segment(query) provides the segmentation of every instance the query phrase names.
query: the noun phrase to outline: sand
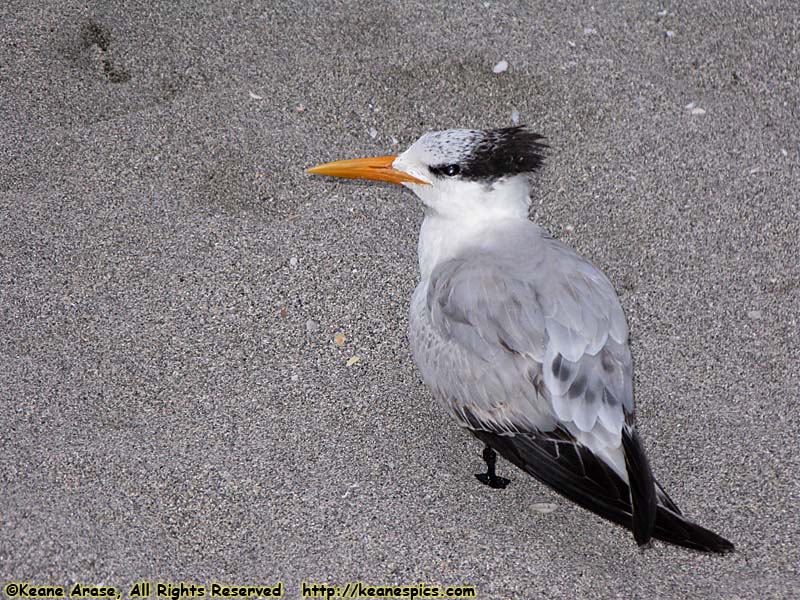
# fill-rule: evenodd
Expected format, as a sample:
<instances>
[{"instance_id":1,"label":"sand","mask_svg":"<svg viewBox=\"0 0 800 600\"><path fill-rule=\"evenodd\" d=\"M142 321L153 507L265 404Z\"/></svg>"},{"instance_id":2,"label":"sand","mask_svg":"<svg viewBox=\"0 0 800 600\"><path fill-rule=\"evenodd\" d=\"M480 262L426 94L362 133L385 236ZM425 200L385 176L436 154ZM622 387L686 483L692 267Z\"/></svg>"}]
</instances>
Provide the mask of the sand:
<instances>
[{"instance_id":1,"label":"sand","mask_svg":"<svg viewBox=\"0 0 800 600\"><path fill-rule=\"evenodd\" d=\"M476 586L479 598L787 598L800 596L798 441L800 270L800 66L795 3L660 5L628 1L609 6L484 2L354 4L242 2L6 2L0 10L0 519L0 580L63 585L108 583L126 594L135 581L284 585L284 597L299 598L301 582ZM414 368L406 342L407 304L417 278L416 237L423 213L411 193L398 187L309 177L302 169L330 159L397 153L428 129L510 126L513 115L547 137L552 150L534 190L534 219L604 269L616 287L630 323L639 425L655 474L686 514L735 541L736 554L712 557L661 544L640 552L628 532L570 504L503 461L498 470L513 483L502 492L479 485L480 448L437 408ZM547 515L534 510L539 502L558 505Z\"/></svg>"}]
</instances>

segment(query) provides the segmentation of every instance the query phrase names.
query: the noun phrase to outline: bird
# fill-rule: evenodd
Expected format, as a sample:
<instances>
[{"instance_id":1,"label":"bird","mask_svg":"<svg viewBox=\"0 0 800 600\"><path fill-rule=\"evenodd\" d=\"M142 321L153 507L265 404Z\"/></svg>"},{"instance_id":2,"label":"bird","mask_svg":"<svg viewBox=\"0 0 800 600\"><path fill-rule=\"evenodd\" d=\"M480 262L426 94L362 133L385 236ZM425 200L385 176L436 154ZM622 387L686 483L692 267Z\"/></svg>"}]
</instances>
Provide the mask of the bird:
<instances>
[{"instance_id":1,"label":"bird","mask_svg":"<svg viewBox=\"0 0 800 600\"><path fill-rule=\"evenodd\" d=\"M418 241L419 281L410 301L408 338L412 354L422 378L443 408L458 424L482 442L486 472L475 476L490 488L505 488L510 481L497 474L497 454L583 508L632 531L636 544L651 547L653 538L702 552L725 553L735 550L732 542L686 518L654 476L635 424L633 373L627 322L613 285L603 273L577 251L547 233L529 217L534 174L542 168L549 145L543 136L522 125L495 129L453 129L426 133L399 155L332 161L305 170L311 174L397 183L413 191L425 210Z\"/></svg>"}]
</instances>

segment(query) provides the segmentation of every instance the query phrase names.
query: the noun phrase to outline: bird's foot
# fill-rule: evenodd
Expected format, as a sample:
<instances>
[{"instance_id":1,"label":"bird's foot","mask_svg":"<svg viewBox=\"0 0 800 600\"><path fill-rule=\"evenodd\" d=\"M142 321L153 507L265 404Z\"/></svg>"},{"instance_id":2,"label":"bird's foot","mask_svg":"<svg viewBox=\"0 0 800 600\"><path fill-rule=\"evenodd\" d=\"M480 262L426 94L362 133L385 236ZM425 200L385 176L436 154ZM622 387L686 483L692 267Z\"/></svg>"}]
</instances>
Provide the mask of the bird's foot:
<instances>
[{"instance_id":1,"label":"bird's foot","mask_svg":"<svg viewBox=\"0 0 800 600\"><path fill-rule=\"evenodd\" d=\"M494 489L505 489L511 481L507 479L496 475L486 473L481 473L474 476L482 483Z\"/></svg>"},{"instance_id":2,"label":"bird's foot","mask_svg":"<svg viewBox=\"0 0 800 600\"><path fill-rule=\"evenodd\" d=\"M504 489L511 481L496 475L496 468L497 456L495 451L487 445L484 449L482 455L487 467L487 473L476 474L476 478L482 483L494 489Z\"/></svg>"}]
</instances>

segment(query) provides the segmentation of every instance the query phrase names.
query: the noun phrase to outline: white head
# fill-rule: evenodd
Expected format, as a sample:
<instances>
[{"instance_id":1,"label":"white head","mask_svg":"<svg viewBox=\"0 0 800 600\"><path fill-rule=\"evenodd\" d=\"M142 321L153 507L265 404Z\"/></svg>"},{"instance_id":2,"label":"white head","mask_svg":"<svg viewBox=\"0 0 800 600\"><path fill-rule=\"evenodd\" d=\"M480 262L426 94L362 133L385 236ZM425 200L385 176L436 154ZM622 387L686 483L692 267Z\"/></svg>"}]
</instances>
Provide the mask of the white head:
<instances>
[{"instance_id":1,"label":"white head","mask_svg":"<svg viewBox=\"0 0 800 600\"><path fill-rule=\"evenodd\" d=\"M341 161L312 168L307 172L342 177L374 179L399 183L411 189L421 200L429 214L455 219L518 216L527 218L529 202L529 175L541 166L545 147L540 135L527 131L523 126L502 129L478 130L457 129L426 133L401 155Z\"/></svg>"},{"instance_id":2,"label":"white head","mask_svg":"<svg viewBox=\"0 0 800 600\"><path fill-rule=\"evenodd\" d=\"M529 175L542 164L545 145L541 143L542 136L530 132L521 127L481 130L468 130L460 129L426 133L394 161L393 168L425 181L430 185L423 185L413 182L403 183L414 191L429 211L445 217L482 216L489 214L501 216L505 213L527 217L529 202Z\"/></svg>"}]
</instances>

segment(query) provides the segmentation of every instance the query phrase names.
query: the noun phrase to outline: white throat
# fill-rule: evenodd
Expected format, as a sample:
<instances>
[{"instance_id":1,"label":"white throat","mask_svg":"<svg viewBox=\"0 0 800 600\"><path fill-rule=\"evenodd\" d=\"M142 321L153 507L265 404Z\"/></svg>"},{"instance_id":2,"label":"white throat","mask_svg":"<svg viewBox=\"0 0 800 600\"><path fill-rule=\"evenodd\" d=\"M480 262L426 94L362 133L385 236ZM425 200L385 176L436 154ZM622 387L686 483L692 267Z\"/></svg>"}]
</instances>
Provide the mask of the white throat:
<instances>
[{"instance_id":1,"label":"white throat","mask_svg":"<svg viewBox=\"0 0 800 600\"><path fill-rule=\"evenodd\" d=\"M504 228L511 228L528 219L529 199L527 182L521 179L501 183L496 189L488 190L476 184L460 194L444 194L437 198L421 197L425 206L425 216L420 232L418 251L421 280L426 282L437 265L456 256L467 248L479 248L499 239Z\"/></svg>"}]
</instances>

